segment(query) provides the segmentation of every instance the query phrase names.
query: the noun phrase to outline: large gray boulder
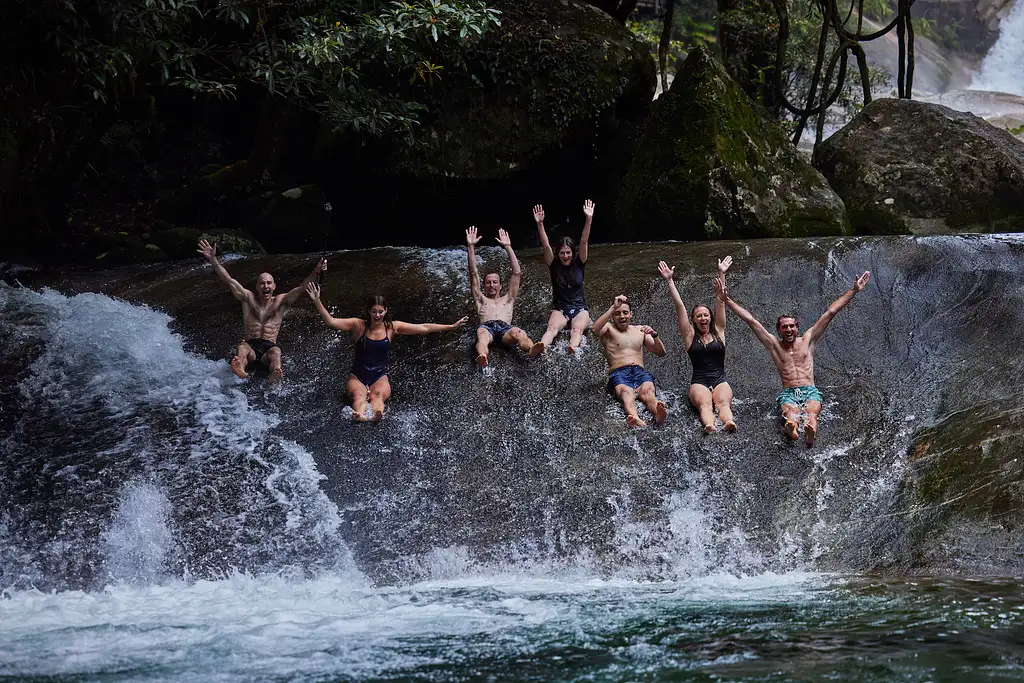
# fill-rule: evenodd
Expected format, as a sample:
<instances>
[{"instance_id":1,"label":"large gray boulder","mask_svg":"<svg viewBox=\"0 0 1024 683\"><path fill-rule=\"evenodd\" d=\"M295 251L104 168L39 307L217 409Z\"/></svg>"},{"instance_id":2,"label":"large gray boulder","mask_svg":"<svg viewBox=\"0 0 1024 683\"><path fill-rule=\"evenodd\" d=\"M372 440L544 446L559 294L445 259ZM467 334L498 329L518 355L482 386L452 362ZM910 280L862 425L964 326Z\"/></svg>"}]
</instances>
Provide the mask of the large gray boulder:
<instances>
[{"instance_id":1,"label":"large gray boulder","mask_svg":"<svg viewBox=\"0 0 1024 683\"><path fill-rule=\"evenodd\" d=\"M918 233L929 234L963 231L999 232L1024 230L1024 144L1006 131L998 129L973 114L958 112L941 105L887 98L873 101L851 122L817 148L813 165L822 172L847 206L855 232L870 234Z\"/></svg>"},{"instance_id":2,"label":"large gray boulder","mask_svg":"<svg viewBox=\"0 0 1024 683\"><path fill-rule=\"evenodd\" d=\"M657 101L622 185L617 213L628 237L650 239L705 239L723 237L782 237L844 234L849 226L843 204L824 178L801 157L778 126L763 117L758 109L706 47L691 51L669 90Z\"/></svg>"}]
</instances>

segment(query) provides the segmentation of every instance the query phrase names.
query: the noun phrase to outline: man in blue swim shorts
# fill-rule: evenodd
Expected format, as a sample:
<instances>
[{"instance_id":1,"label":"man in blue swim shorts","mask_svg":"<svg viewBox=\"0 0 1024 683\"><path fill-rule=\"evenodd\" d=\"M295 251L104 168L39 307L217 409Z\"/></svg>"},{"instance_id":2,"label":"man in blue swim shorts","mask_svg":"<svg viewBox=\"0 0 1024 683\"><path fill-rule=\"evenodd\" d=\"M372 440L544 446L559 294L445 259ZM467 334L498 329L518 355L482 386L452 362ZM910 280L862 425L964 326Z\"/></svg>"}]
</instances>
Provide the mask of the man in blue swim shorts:
<instances>
[{"instance_id":1,"label":"man in blue swim shorts","mask_svg":"<svg viewBox=\"0 0 1024 683\"><path fill-rule=\"evenodd\" d=\"M784 387L776 400L781 415L785 422L784 430L787 437L795 441L798 437L799 424L802 412L805 419L804 433L807 446L813 445L818 429L818 417L821 410L822 395L815 386L814 377L813 355L816 343L837 313L850 303L856 293L864 289L870 278L870 272L864 272L845 293L829 306L821 316L803 335L799 335L799 322L795 315L787 314L780 316L777 321L778 338L770 333L747 311L731 299L723 281L715 280L716 291L724 300L727 306L751 328L757 337L769 351L777 368Z\"/></svg>"},{"instance_id":2,"label":"man in blue swim shorts","mask_svg":"<svg viewBox=\"0 0 1024 683\"><path fill-rule=\"evenodd\" d=\"M666 350L656 331L647 325L631 325L632 316L631 307L626 296L621 295L616 297L611 307L595 321L592 331L602 342L609 368L608 391L615 394L623 404L628 427L643 427L647 425L637 415L636 399L640 400L654 416L656 425L662 425L668 412L663 402L657 400L653 376L643 366L643 353L645 348L658 356L666 356Z\"/></svg>"},{"instance_id":3,"label":"man in blue swim shorts","mask_svg":"<svg viewBox=\"0 0 1024 683\"><path fill-rule=\"evenodd\" d=\"M497 241L506 251L510 260L512 271L507 294L501 295L501 281L498 273L488 273L485 278L482 291L476 265L475 246L481 239L474 226L466 230L470 287L480 322L476 331L477 337L475 348L477 365L485 368L488 364L489 347L495 342L506 346L517 346L533 358L543 349L542 345L536 347L525 331L511 325L513 310L521 280L521 267L511 246L510 239L505 230L499 230Z\"/></svg>"}]
</instances>

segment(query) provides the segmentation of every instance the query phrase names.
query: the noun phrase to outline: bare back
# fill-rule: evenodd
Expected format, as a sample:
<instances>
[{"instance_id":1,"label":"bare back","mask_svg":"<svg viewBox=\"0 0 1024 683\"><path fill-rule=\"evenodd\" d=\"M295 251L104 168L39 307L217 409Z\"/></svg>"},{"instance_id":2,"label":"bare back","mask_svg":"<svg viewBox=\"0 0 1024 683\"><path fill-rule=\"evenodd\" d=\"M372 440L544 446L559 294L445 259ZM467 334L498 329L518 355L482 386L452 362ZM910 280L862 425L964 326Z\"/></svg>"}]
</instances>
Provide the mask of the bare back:
<instances>
[{"instance_id":1,"label":"bare back","mask_svg":"<svg viewBox=\"0 0 1024 683\"><path fill-rule=\"evenodd\" d=\"M246 300L242 302L243 322L245 333L245 339L262 338L276 343L287 305L283 300L286 295L276 295L268 301L261 301L251 292L247 291Z\"/></svg>"},{"instance_id":2,"label":"bare back","mask_svg":"<svg viewBox=\"0 0 1024 683\"><path fill-rule=\"evenodd\" d=\"M486 322L492 320L498 320L511 324L513 314L514 300L506 294L492 299L482 295L475 298L476 307L480 322Z\"/></svg>"},{"instance_id":3,"label":"bare back","mask_svg":"<svg viewBox=\"0 0 1024 683\"><path fill-rule=\"evenodd\" d=\"M643 367L643 354L645 335L639 326L630 324L626 331L620 331L613 324L609 324L604 327L601 335L604 351L609 367L609 371L613 371L621 367L632 365L637 365Z\"/></svg>"},{"instance_id":4,"label":"bare back","mask_svg":"<svg viewBox=\"0 0 1024 683\"><path fill-rule=\"evenodd\" d=\"M789 388L814 385L813 343L807 341L806 336L802 335L795 339L793 344L787 345L777 339L773 340L774 344L769 349L780 376L784 388Z\"/></svg>"}]
</instances>

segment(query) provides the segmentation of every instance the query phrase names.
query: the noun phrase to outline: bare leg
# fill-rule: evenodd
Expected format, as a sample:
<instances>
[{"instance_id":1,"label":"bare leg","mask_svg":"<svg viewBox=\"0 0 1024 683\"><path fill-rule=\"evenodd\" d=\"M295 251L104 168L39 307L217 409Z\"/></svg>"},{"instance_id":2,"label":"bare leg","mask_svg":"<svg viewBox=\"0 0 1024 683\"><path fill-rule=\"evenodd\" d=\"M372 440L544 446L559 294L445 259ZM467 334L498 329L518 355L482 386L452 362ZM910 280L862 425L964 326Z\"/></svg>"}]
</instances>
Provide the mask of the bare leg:
<instances>
[{"instance_id":1,"label":"bare leg","mask_svg":"<svg viewBox=\"0 0 1024 683\"><path fill-rule=\"evenodd\" d=\"M698 411L700 421L706 434L712 433L716 431L712 392L705 386L700 384L691 384L689 392L689 401Z\"/></svg>"},{"instance_id":2,"label":"bare leg","mask_svg":"<svg viewBox=\"0 0 1024 683\"><path fill-rule=\"evenodd\" d=\"M255 354L251 347L244 341L240 341L237 347L236 354L230 362L231 370L240 378L247 378L246 368L249 363L255 360Z\"/></svg>"},{"instance_id":3,"label":"bare leg","mask_svg":"<svg viewBox=\"0 0 1024 683\"><path fill-rule=\"evenodd\" d=\"M785 403L780 407L781 415L785 421L784 430L787 437L794 441L798 438L798 427L800 414L800 410L798 406L789 403Z\"/></svg>"},{"instance_id":4,"label":"bare leg","mask_svg":"<svg viewBox=\"0 0 1024 683\"><path fill-rule=\"evenodd\" d=\"M493 339L493 335L486 329L482 327L477 327L477 341L475 346L476 354L475 362L480 368L488 366L488 358L489 346Z\"/></svg>"},{"instance_id":5,"label":"bare leg","mask_svg":"<svg viewBox=\"0 0 1024 683\"><path fill-rule=\"evenodd\" d=\"M814 400L805 402L804 410L806 415L805 434L805 441L807 446L810 447L814 444L818 429L818 417L822 407L820 402Z\"/></svg>"},{"instance_id":6,"label":"bare leg","mask_svg":"<svg viewBox=\"0 0 1024 683\"><path fill-rule=\"evenodd\" d=\"M571 330L569 344L569 351L573 353L578 349L581 343L583 335L590 322L590 317L588 312L585 310L579 312L572 320Z\"/></svg>"},{"instance_id":7,"label":"bare leg","mask_svg":"<svg viewBox=\"0 0 1024 683\"><path fill-rule=\"evenodd\" d=\"M350 375L347 384L347 391L351 402L353 413L352 420L359 422L364 422L367 420L365 413L368 393L366 388L354 375Z\"/></svg>"},{"instance_id":8,"label":"bare leg","mask_svg":"<svg viewBox=\"0 0 1024 683\"><path fill-rule=\"evenodd\" d=\"M736 425L731 408L731 402L733 398L733 393L731 387L727 382L723 382L715 387L712 395L714 404L717 408L719 417L723 423L725 432L736 432Z\"/></svg>"},{"instance_id":9,"label":"bare leg","mask_svg":"<svg viewBox=\"0 0 1024 683\"><path fill-rule=\"evenodd\" d=\"M526 333L521 328L513 327L502 336L502 344L506 346L511 346L515 344L524 352L529 354L532 358L545 350L541 346L535 350L535 345Z\"/></svg>"},{"instance_id":10,"label":"bare leg","mask_svg":"<svg viewBox=\"0 0 1024 683\"><path fill-rule=\"evenodd\" d=\"M628 427L644 427L647 425L637 416L634 391L625 385L617 385L615 388L615 393L623 405L626 417Z\"/></svg>"},{"instance_id":11,"label":"bare leg","mask_svg":"<svg viewBox=\"0 0 1024 683\"><path fill-rule=\"evenodd\" d=\"M657 400L656 396L655 385L651 382L646 382L637 388L637 396L655 417L655 424L659 426L663 424L667 416L667 410L663 402Z\"/></svg>"},{"instance_id":12,"label":"bare leg","mask_svg":"<svg viewBox=\"0 0 1024 683\"><path fill-rule=\"evenodd\" d=\"M390 397L391 389L388 377L385 375L376 381L369 389L369 399L372 411L372 421L377 422L384 416L384 402Z\"/></svg>"},{"instance_id":13,"label":"bare leg","mask_svg":"<svg viewBox=\"0 0 1024 683\"><path fill-rule=\"evenodd\" d=\"M267 351L261 359L261 362L269 368L271 381L279 381L283 376L282 356L280 347L275 346Z\"/></svg>"},{"instance_id":14,"label":"bare leg","mask_svg":"<svg viewBox=\"0 0 1024 683\"><path fill-rule=\"evenodd\" d=\"M564 329L568 322L563 313L558 310L552 310L550 313L547 328L538 344L543 344L545 348L550 346L559 332Z\"/></svg>"}]
</instances>

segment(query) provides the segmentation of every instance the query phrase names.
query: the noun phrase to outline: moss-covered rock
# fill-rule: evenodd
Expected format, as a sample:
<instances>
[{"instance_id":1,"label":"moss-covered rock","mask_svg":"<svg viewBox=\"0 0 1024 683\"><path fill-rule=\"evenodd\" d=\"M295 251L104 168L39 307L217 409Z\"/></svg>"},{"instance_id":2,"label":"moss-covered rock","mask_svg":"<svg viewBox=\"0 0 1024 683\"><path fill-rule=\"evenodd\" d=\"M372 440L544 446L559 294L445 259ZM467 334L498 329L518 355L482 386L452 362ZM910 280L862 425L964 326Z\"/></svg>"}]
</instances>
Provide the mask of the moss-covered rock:
<instances>
[{"instance_id":1,"label":"moss-covered rock","mask_svg":"<svg viewBox=\"0 0 1024 683\"><path fill-rule=\"evenodd\" d=\"M855 231L865 234L980 232L1024 231L1024 143L973 114L958 112L944 106L903 99L884 98L873 101L846 126L820 145L815 153L814 163L846 203Z\"/></svg>"},{"instance_id":2,"label":"moss-covered rock","mask_svg":"<svg viewBox=\"0 0 1024 683\"><path fill-rule=\"evenodd\" d=\"M849 228L843 204L824 179L798 153L775 124L764 119L759 110L705 47L692 50L669 89L657 102L625 178L618 203L618 218L628 237L651 239L692 239L845 234Z\"/></svg>"},{"instance_id":3,"label":"moss-covered rock","mask_svg":"<svg viewBox=\"0 0 1024 683\"><path fill-rule=\"evenodd\" d=\"M910 518L910 536L914 553L913 566L977 572L986 570L987 566L1024 567L1024 461L1024 409L1015 400L985 404L956 414L920 434L909 451L911 464L902 486Z\"/></svg>"},{"instance_id":4,"label":"moss-covered rock","mask_svg":"<svg viewBox=\"0 0 1024 683\"><path fill-rule=\"evenodd\" d=\"M463 179L500 179L525 169L565 145L591 146L599 124L606 125L608 116L613 118L647 106L653 96L655 83L654 63L646 47L611 16L580 0L495 0L492 4L501 11L502 26L489 32L468 57L470 74L447 76L433 87L435 98L417 136L423 143L410 150L404 148L393 150L388 166L417 177L434 176Z\"/></svg>"},{"instance_id":5,"label":"moss-covered rock","mask_svg":"<svg viewBox=\"0 0 1024 683\"><path fill-rule=\"evenodd\" d=\"M210 230L201 232L198 239L204 239L217 246L218 254L224 254L231 253L249 255L257 255L266 254L266 251L260 243L250 235L241 231L231 230ZM191 252L195 254L195 249Z\"/></svg>"},{"instance_id":6,"label":"moss-covered rock","mask_svg":"<svg viewBox=\"0 0 1024 683\"><path fill-rule=\"evenodd\" d=\"M329 217L325 207L325 197L321 189L313 185L305 185L274 194L250 228L251 232L270 253L300 253L323 250L329 229Z\"/></svg>"}]
</instances>

